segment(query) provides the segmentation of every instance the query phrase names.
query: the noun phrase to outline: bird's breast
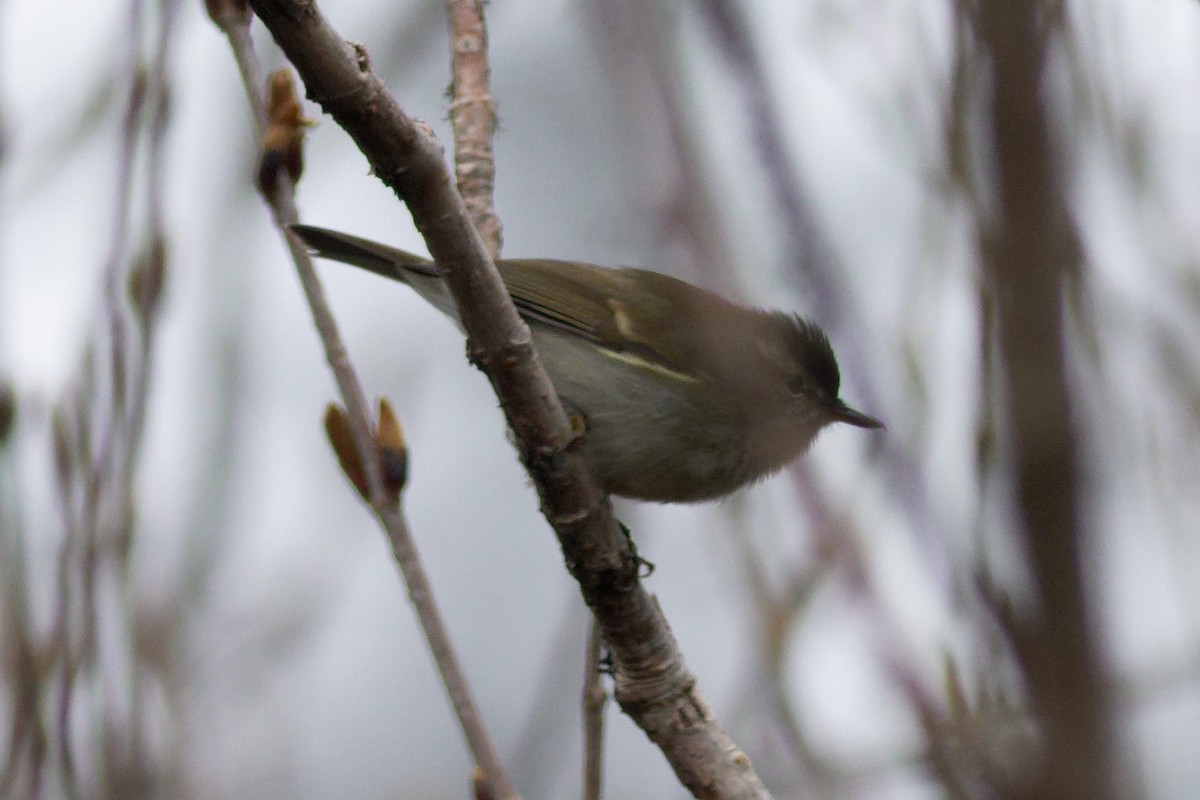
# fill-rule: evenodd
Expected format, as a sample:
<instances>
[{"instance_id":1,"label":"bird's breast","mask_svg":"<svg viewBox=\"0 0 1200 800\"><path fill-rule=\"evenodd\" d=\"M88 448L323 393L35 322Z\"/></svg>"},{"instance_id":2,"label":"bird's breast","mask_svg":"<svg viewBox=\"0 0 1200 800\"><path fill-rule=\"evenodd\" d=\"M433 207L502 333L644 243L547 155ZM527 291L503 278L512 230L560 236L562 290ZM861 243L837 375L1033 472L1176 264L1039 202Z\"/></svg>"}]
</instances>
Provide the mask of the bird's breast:
<instances>
[{"instance_id":1,"label":"bird's breast","mask_svg":"<svg viewBox=\"0 0 1200 800\"><path fill-rule=\"evenodd\" d=\"M738 416L717 402L708 386L696 378L682 376L624 353L607 352L596 344L550 329L534 328L535 344L553 383L569 411L582 415L586 426L583 451L596 477L609 493L632 498L668 502L697 501L723 495L756 476L747 475L743 433Z\"/></svg>"}]
</instances>

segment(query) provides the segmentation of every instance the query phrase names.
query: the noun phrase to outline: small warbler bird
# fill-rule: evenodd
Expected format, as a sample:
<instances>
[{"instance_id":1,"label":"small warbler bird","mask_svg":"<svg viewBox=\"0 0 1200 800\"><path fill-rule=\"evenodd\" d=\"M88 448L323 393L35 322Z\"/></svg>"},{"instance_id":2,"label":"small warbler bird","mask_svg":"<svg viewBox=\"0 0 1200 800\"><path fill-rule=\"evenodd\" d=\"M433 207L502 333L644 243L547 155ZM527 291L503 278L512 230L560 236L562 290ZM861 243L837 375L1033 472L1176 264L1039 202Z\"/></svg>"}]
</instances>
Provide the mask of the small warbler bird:
<instances>
[{"instance_id":1,"label":"small warbler bird","mask_svg":"<svg viewBox=\"0 0 1200 800\"><path fill-rule=\"evenodd\" d=\"M576 262L535 259L502 259L495 263L517 309L530 328L540 359L567 410L581 416L585 427L583 453L600 484L610 494L648 501L691 502L720 497L778 470L804 452L823 427L835 421L873 430L884 427L878 420L852 409L839 398L839 368L827 337L819 327L793 314L745 308L683 281L662 274L631 268L612 269ZM428 259L358 237L318 227L294 225L290 228L318 256L357 266L404 283L457 323L457 309L436 265Z\"/></svg>"}]
</instances>

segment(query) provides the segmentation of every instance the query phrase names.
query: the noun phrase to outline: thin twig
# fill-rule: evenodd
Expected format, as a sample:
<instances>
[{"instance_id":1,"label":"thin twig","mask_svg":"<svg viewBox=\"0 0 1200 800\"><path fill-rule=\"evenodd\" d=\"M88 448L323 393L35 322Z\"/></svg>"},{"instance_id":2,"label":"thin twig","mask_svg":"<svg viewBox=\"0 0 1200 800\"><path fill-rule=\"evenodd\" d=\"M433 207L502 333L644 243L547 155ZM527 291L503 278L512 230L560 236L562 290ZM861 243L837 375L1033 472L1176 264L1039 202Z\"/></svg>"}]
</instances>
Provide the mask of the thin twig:
<instances>
[{"instance_id":1,"label":"thin twig","mask_svg":"<svg viewBox=\"0 0 1200 800\"><path fill-rule=\"evenodd\" d=\"M582 800L599 800L602 794L604 713L608 697L601 682L600 660L602 656L602 641L597 623L593 620L589 625L585 654L584 674L582 695L584 764Z\"/></svg>"},{"instance_id":2,"label":"thin twig","mask_svg":"<svg viewBox=\"0 0 1200 800\"><path fill-rule=\"evenodd\" d=\"M59 554L55 617L50 643L57 666L56 741L63 792L70 798L83 794L81 773L98 782L102 793L118 792L123 776L146 765L129 762L143 752L138 702L140 664L134 654L127 660L127 673L116 679L132 687L124 727L114 722L113 698L100 697L89 709L91 727L104 732L102 739L89 745L86 760L76 753L72 729L79 692L105 686L105 669L122 669L105 654L99 620L106 604L123 595L126 587L106 584L126 578L134 531L133 480L148 395L157 294L130 295L131 279L153 275L160 286L166 257L161 246L161 150L167 119L165 53L169 48L177 2L165 2L153 40L153 58L148 64L139 46L145 24L144 3L134 0L129 6L129 45L123 71L129 78L117 154L111 240L103 268L103 306L96 339L85 350L73 387L54 414L53 439L65 536ZM148 183L148 258L130 248L133 195L139 177ZM134 170L140 146L148 138L150 155L146 170ZM114 619L132 625L127 609ZM144 280L138 285L148 290L152 283ZM113 588L111 596L102 595L103 588Z\"/></svg>"},{"instance_id":3,"label":"thin twig","mask_svg":"<svg viewBox=\"0 0 1200 800\"><path fill-rule=\"evenodd\" d=\"M281 169L272 196L268 199L272 214L289 250L346 411L346 416L367 484L369 503L385 530L414 607L474 760L484 770L492 796L504 800L518 797L509 780L456 655L404 516L389 498L383 480L366 397L343 342L310 256L300 242L287 232L287 226L298 221L291 179ZM267 115L259 89L264 83L248 32L249 18L234 14L212 16L227 34L243 75L261 137Z\"/></svg>"},{"instance_id":4,"label":"thin twig","mask_svg":"<svg viewBox=\"0 0 1200 800\"><path fill-rule=\"evenodd\" d=\"M487 32L482 0L447 0L446 4L450 30L452 75L450 117L454 139L456 184L477 230L492 259L499 257L502 244L502 226L494 210L495 167L493 142L496 118L495 104L490 89L490 70L487 43Z\"/></svg>"}]
</instances>

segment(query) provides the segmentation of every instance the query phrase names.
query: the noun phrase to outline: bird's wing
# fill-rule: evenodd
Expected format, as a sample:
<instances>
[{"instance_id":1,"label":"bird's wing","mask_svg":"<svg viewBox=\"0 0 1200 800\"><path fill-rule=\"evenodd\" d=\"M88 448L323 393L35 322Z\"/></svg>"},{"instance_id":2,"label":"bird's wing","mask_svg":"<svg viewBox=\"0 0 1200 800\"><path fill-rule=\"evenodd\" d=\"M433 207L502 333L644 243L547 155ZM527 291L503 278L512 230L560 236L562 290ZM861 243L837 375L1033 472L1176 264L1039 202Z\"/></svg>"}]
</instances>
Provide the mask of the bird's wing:
<instances>
[{"instance_id":1,"label":"bird's wing","mask_svg":"<svg viewBox=\"0 0 1200 800\"><path fill-rule=\"evenodd\" d=\"M500 261L501 274L519 312L528 319L581 337L609 350L627 354L679 373L691 374L680 365L699 364L693 352L698 340L694 333L683 329L687 321L705 320L719 326L728 304L703 290L663 274L631 269L612 269L575 262L517 259ZM637 296L636 307L628 300Z\"/></svg>"}]
</instances>

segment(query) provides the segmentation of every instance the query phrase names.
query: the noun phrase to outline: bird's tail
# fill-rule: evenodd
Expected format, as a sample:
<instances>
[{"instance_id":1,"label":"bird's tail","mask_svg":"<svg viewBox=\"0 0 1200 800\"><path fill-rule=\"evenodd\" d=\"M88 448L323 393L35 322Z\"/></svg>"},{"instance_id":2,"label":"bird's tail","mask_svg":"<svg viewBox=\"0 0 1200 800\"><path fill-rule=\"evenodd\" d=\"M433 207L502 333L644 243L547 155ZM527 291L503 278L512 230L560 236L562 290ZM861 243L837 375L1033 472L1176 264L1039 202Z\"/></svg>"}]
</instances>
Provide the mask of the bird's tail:
<instances>
[{"instance_id":1,"label":"bird's tail","mask_svg":"<svg viewBox=\"0 0 1200 800\"><path fill-rule=\"evenodd\" d=\"M440 273L432 261L417 255L362 238L320 227L298 224L294 224L289 227L317 256L360 267L382 276L408 283L412 283L405 275L409 272L428 277L438 277Z\"/></svg>"}]
</instances>

